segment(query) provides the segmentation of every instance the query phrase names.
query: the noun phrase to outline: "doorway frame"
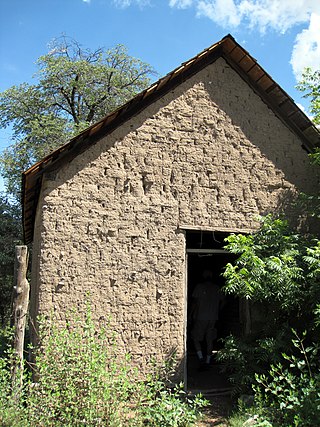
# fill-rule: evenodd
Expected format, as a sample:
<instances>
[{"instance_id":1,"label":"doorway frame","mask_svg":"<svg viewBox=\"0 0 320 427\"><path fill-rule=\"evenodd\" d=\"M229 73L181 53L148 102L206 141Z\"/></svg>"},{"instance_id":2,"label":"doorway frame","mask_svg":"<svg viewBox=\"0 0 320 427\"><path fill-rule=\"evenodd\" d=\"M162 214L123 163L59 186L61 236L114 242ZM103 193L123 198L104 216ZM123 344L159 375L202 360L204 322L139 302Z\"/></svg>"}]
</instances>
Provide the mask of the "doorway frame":
<instances>
[{"instance_id":1,"label":"doorway frame","mask_svg":"<svg viewBox=\"0 0 320 427\"><path fill-rule=\"evenodd\" d=\"M184 318L184 356L185 354L184 361L184 388L186 392L188 389L188 350L187 345L188 309L188 304L189 294L188 296L189 284L188 270L189 264L189 254L230 254L230 252L224 249L204 249L186 248L185 259L185 302L184 313L185 311ZM184 230L185 232L185 237L188 230Z\"/></svg>"},{"instance_id":2,"label":"doorway frame","mask_svg":"<svg viewBox=\"0 0 320 427\"><path fill-rule=\"evenodd\" d=\"M187 331L188 323L188 309L189 287L189 274L188 270L189 266L189 254L225 254L227 255L232 253L227 250L220 248L201 248L187 247L187 232L212 233L222 233L226 235L233 234L250 234L254 231L251 229L240 228L212 227L190 226L189 225L183 226L182 225L177 227L184 236L185 252L185 269L184 292L185 296L184 309L184 355L183 372L184 388L186 392L188 389L188 350L187 346L188 330ZM243 309L241 309L241 305L243 302L239 298L239 321L247 323L247 319L243 319Z\"/></svg>"}]
</instances>

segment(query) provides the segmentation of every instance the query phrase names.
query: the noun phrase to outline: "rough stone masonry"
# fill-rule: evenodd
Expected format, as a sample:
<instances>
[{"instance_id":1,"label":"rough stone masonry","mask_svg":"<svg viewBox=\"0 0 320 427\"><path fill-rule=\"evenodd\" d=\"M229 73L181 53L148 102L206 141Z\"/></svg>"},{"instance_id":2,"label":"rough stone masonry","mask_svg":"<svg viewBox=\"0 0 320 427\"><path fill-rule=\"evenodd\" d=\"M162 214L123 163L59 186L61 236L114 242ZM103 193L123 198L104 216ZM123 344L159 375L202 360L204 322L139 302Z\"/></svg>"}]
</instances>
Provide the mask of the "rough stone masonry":
<instances>
[{"instance_id":1,"label":"rough stone masonry","mask_svg":"<svg viewBox=\"0 0 320 427\"><path fill-rule=\"evenodd\" d=\"M185 352L186 306L186 255L184 230L193 227L205 230L235 231L254 230L257 226L257 215L282 211L293 218L296 214L290 204L298 191L312 191L317 184L311 180L314 175L306 152L301 149L301 140L289 129L221 57L148 107L90 148L52 173L45 175L37 210L33 254L32 291L32 314L54 312L62 321L71 307L83 310L89 292L95 318L111 318L111 325L119 334L119 351L131 352L134 361L144 367L152 356L161 361L174 350L182 361Z\"/></svg>"}]
</instances>

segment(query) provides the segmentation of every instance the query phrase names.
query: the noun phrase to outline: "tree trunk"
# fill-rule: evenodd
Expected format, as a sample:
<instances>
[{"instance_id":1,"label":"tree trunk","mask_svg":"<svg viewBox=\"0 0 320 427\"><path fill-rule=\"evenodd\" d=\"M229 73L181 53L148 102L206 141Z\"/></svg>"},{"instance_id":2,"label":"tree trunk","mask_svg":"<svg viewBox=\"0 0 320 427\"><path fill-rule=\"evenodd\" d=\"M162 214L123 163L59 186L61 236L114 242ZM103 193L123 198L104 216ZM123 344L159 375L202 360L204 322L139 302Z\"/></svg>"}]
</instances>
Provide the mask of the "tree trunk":
<instances>
[{"instance_id":1,"label":"tree trunk","mask_svg":"<svg viewBox=\"0 0 320 427\"><path fill-rule=\"evenodd\" d=\"M12 369L12 380L14 389L20 390L22 386L23 374L23 355L26 320L28 311L29 299L29 284L26 277L27 276L28 260L28 250L27 246L16 246L15 251L14 289L13 290L13 301L12 322L14 329L14 338L13 343L14 357Z\"/></svg>"},{"instance_id":2,"label":"tree trunk","mask_svg":"<svg viewBox=\"0 0 320 427\"><path fill-rule=\"evenodd\" d=\"M250 301L246 299L240 299L239 310L240 319L241 329L243 335L246 336L250 335L252 330L252 322L250 305Z\"/></svg>"}]
</instances>

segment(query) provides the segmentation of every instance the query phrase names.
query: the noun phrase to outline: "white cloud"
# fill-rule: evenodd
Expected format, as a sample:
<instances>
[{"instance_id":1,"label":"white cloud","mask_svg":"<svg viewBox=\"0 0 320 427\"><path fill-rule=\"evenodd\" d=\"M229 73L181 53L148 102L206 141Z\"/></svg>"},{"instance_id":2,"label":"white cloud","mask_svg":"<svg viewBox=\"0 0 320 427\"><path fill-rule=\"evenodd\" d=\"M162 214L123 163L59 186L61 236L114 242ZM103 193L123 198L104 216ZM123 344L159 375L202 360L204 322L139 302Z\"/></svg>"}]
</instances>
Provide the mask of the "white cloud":
<instances>
[{"instance_id":1,"label":"white cloud","mask_svg":"<svg viewBox=\"0 0 320 427\"><path fill-rule=\"evenodd\" d=\"M184 9L189 7L192 6L193 2L193 0L170 0L169 2L169 6L173 8L176 7L179 9Z\"/></svg>"},{"instance_id":2,"label":"white cloud","mask_svg":"<svg viewBox=\"0 0 320 427\"><path fill-rule=\"evenodd\" d=\"M316 69L320 69L320 14L312 13L311 16L308 28L303 30L297 35L292 53L291 60L291 64L297 81L299 81L304 68L306 67L310 67L315 70Z\"/></svg>"},{"instance_id":3,"label":"white cloud","mask_svg":"<svg viewBox=\"0 0 320 427\"><path fill-rule=\"evenodd\" d=\"M300 103L296 103L296 104L300 109L302 111L306 114L307 113L305 107Z\"/></svg>"},{"instance_id":4,"label":"white cloud","mask_svg":"<svg viewBox=\"0 0 320 427\"><path fill-rule=\"evenodd\" d=\"M123 8L123 9L128 7L132 5L136 5L140 7L142 7L146 6L150 4L150 0L113 0L113 2L116 7Z\"/></svg>"},{"instance_id":5,"label":"white cloud","mask_svg":"<svg viewBox=\"0 0 320 427\"><path fill-rule=\"evenodd\" d=\"M113 0L114 5L121 8L125 8L130 6L132 2L131 0Z\"/></svg>"},{"instance_id":6,"label":"white cloud","mask_svg":"<svg viewBox=\"0 0 320 427\"><path fill-rule=\"evenodd\" d=\"M89 4L91 1L92 0L84 0L82 1Z\"/></svg>"},{"instance_id":7,"label":"white cloud","mask_svg":"<svg viewBox=\"0 0 320 427\"><path fill-rule=\"evenodd\" d=\"M272 29L283 34L289 29L298 24L308 22L312 13L320 13L320 0L169 0L169 6L179 8L195 7L197 16L203 16L207 17L216 23L223 27L237 27L244 22L251 28L258 28L262 34L268 29Z\"/></svg>"},{"instance_id":8,"label":"white cloud","mask_svg":"<svg viewBox=\"0 0 320 427\"><path fill-rule=\"evenodd\" d=\"M210 1L202 0L197 2L197 17L205 16L209 18L213 21L223 26L227 26L236 27L240 24L241 20L241 16L238 14L237 7L233 0L220 0Z\"/></svg>"},{"instance_id":9,"label":"white cloud","mask_svg":"<svg viewBox=\"0 0 320 427\"><path fill-rule=\"evenodd\" d=\"M314 69L320 69L320 0L169 0L169 6L173 8L175 7L180 9L190 7L194 8L198 17L206 17L222 27L232 29L244 25L251 29L257 29L262 35L268 30L272 30L281 34L298 25L306 24L307 28L301 31L296 38L292 53L291 63L295 77L299 81L304 67L308 66Z\"/></svg>"},{"instance_id":10,"label":"white cloud","mask_svg":"<svg viewBox=\"0 0 320 427\"><path fill-rule=\"evenodd\" d=\"M238 10L241 16L248 21L251 28L256 27L263 33L269 28L277 31L281 33L285 33L290 28L294 26L308 21L312 12L318 10L320 11L320 4L319 0L264 0L260 1L254 0L241 0L238 5Z\"/></svg>"}]
</instances>

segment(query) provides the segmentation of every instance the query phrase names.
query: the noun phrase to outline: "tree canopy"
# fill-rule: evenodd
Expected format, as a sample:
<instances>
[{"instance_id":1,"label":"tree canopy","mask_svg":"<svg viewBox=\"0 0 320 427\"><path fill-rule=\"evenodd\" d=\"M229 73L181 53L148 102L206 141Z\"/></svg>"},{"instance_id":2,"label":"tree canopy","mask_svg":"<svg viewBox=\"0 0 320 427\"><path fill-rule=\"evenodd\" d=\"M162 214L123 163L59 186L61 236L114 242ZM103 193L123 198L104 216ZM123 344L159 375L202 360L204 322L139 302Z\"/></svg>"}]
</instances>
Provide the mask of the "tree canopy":
<instances>
[{"instance_id":1,"label":"tree canopy","mask_svg":"<svg viewBox=\"0 0 320 427\"><path fill-rule=\"evenodd\" d=\"M150 84L150 78L155 72L151 66L129 55L125 46L119 45L107 50L100 48L94 51L82 48L78 42L65 36L52 41L48 54L40 57L37 62L38 70L35 76L37 81L35 84L24 83L10 88L0 94L0 123L2 127L12 126L12 143L2 154L0 158L2 175L6 183L7 193L18 197L20 190L20 180L21 172L88 126L105 116L109 112L123 104Z\"/></svg>"},{"instance_id":2,"label":"tree canopy","mask_svg":"<svg viewBox=\"0 0 320 427\"><path fill-rule=\"evenodd\" d=\"M18 206L9 202L5 196L1 194L0 197L0 291L1 295L0 304L0 325L5 323L9 317L10 304L13 287L14 261L15 255L15 245L21 244L21 229L20 214Z\"/></svg>"},{"instance_id":3,"label":"tree canopy","mask_svg":"<svg viewBox=\"0 0 320 427\"><path fill-rule=\"evenodd\" d=\"M310 100L310 104L309 111L313 115L312 119L315 125L320 126L320 70L315 70L315 71L310 68L306 68L303 74L300 82L297 86L297 89L304 93L303 97ZM320 217L320 195L318 191L318 194L312 195L302 195L302 198L310 213L314 216ZM320 147L317 147L310 155L311 162L316 165L320 166Z\"/></svg>"},{"instance_id":4,"label":"tree canopy","mask_svg":"<svg viewBox=\"0 0 320 427\"><path fill-rule=\"evenodd\" d=\"M313 116L313 120L315 124L320 125L320 70L315 70L315 71L310 68L306 68L303 74L302 73L302 78L300 82L297 86L298 90L304 92L304 97L310 99L310 111Z\"/></svg>"}]
</instances>

